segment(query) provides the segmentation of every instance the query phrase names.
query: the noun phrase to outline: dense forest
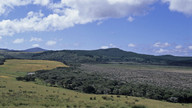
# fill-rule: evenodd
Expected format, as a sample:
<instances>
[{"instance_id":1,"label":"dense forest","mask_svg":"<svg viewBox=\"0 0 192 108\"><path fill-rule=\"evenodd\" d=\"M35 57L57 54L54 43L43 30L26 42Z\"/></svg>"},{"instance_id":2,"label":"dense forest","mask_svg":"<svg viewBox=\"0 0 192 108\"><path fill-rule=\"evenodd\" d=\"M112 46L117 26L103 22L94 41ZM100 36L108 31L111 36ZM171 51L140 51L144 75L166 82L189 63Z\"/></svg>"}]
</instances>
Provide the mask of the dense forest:
<instances>
[{"instance_id":1,"label":"dense forest","mask_svg":"<svg viewBox=\"0 0 192 108\"><path fill-rule=\"evenodd\" d=\"M17 77L17 80L30 81L35 81L39 80L39 79L43 81L49 86L60 87L87 93L102 94L107 94L124 95L140 97L142 97L159 100L165 100L170 102L191 103L192 101L192 91L176 89L168 88L164 88L152 85L144 84L140 83L140 84L127 83L116 80L112 80L104 78L100 75L90 74L82 72L83 71L79 69L70 67L72 68L59 68L47 71L48 70L45 70L37 71L35 75L27 75L24 77Z\"/></svg>"}]
</instances>

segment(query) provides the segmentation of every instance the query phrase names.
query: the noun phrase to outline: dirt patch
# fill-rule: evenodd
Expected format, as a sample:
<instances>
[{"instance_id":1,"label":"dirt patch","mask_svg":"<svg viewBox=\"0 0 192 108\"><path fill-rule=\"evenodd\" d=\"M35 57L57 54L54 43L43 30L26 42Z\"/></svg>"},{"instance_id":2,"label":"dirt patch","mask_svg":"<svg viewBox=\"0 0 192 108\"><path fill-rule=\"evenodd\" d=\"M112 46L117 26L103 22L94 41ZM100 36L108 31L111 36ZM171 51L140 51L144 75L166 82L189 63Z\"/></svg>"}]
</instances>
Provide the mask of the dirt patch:
<instances>
[{"instance_id":1,"label":"dirt patch","mask_svg":"<svg viewBox=\"0 0 192 108\"><path fill-rule=\"evenodd\" d=\"M6 78L7 79L11 77L6 76L0 76L0 78Z\"/></svg>"}]
</instances>

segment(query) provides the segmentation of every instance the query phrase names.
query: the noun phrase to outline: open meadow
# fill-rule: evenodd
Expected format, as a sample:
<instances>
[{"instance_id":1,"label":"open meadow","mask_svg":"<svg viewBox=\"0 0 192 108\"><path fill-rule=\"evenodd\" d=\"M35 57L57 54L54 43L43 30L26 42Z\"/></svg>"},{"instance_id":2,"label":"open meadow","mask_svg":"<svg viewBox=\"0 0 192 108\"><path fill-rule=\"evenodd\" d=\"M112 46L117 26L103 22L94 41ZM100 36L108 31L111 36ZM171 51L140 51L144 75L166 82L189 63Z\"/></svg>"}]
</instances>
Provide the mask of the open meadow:
<instances>
[{"instance_id":1,"label":"open meadow","mask_svg":"<svg viewBox=\"0 0 192 108\"><path fill-rule=\"evenodd\" d=\"M29 82L17 81L15 78L19 76L22 76L27 74L27 72L31 72L39 70L47 70L52 69L58 67L65 67L67 66L59 62L42 60L18 60L14 59L16 60L7 60L4 65L0 65L0 108L13 108L17 107L22 108L43 108L47 107L54 108L58 107L59 108L115 108L191 108L192 104L171 103L162 101L159 101L148 99L136 97L125 96L119 95L103 95L87 94L74 91L61 88L51 87L46 86L42 84L36 84L33 82Z\"/></svg>"}]
</instances>

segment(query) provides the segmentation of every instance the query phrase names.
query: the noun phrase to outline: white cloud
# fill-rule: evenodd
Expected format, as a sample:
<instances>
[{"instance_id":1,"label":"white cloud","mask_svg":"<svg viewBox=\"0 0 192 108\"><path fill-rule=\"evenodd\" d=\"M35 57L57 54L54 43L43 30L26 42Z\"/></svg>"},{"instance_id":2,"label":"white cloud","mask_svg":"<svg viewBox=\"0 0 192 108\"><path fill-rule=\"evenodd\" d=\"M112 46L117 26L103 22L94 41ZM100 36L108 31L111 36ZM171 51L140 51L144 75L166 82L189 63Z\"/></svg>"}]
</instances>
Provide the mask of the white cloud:
<instances>
[{"instance_id":1,"label":"white cloud","mask_svg":"<svg viewBox=\"0 0 192 108\"><path fill-rule=\"evenodd\" d=\"M46 17L44 17L44 16L41 12L37 13L31 12L28 13L27 17L26 17L22 19L8 20L4 20L0 22L0 33L2 36L11 35L16 34L14 33L19 33L33 31L49 31L62 30L66 28L74 26L76 24L84 24L90 22L91 20L83 18L80 17L77 10L67 9L65 11L65 15L59 16L61 15L55 14L51 14Z\"/></svg>"},{"instance_id":2,"label":"white cloud","mask_svg":"<svg viewBox=\"0 0 192 108\"><path fill-rule=\"evenodd\" d=\"M1 35L0 37L0 41L2 39Z\"/></svg>"},{"instance_id":3,"label":"white cloud","mask_svg":"<svg viewBox=\"0 0 192 108\"><path fill-rule=\"evenodd\" d=\"M169 8L171 11L175 11L183 13L188 15L192 15L192 0L162 0L162 2L167 3L169 4Z\"/></svg>"},{"instance_id":4,"label":"white cloud","mask_svg":"<svg viewBox=\"0 0 192 108\"><path fill-rule=\"evenodd\" d=\"M101 49L108 49L110 47L108 46L101 46Z\"/></svg>"},{"instance_id":5,"label":"white cloud","mask_svg":"<svg viewBox=\"0 0 192 108\"><path fill-rule=\"evenodd\" d=\"M33 37L31 37L30 42L36 41L37 42L41 42L43 40L41 38Z\"/></svg>"},{"instance_id":6,"label":"white cloud","mask_svg":"<svg viewBox=\"0 0 192 108\"><path fill-rule=\"evenodd\" d=\"M17 39L12 42L15 44L19 44L24 42L24 39L22 37L21 39Z\"/></svg>"},{"instance_id":7,"label":"white cloud","mask_svg":"<svg viewBox=\"0 0 192 108\"><path fill-rule=\"evenodd\" d=\"M58 42L54 41L47 41L46 44L48 46L52 46L56 44Z\"/></svg>"},{"instance_id":8,"label":"white cloud","mask_svg":"<svg viewBox=\"0 0 192 108\"><path fill-rule=\"evenodd\" d=\"M39 47L41 45L37 44L33 44L32 47Z\"/></svg>"},{"instance_id":9,"label":"white cloud","mask_svg":"<svg viewBox=\"0 0 192 108\"><path fill-rule=\"evenodd\" d=\"M157 0L81 0L81 2L78 0L62 0L62 3L74 9L79 10L80 14L80 16L88 17L92 18L96 18L98 19L116 17L116 18L121 17L123 17L129 15L136 15L145 13L147 9L148 10L149 9L148 6L154 3Z\"/></svg>"},{"instance_id":10,"label":"white cloud","mask_svg":"<svg viewBox=\"0 0 192 108\"><path fill-rule=\"evenodd\" d=\"M162 49L160 49L154 52L159 53L168 53L168 50L164 49L160 48Z\"/></svg>"},{"instance_id":11,"label":"white cloud","mask_svg":"<svg viewBox=\"0 0 192 108\"><path fill-rule=\"evenodd\" d=\"M127 45L129 46L127 47L135 47L136 45L132 43L131 43Z\"/></svg>"},{"instance_id":12,"label":"white cloud","mask_svg":"<svg viewBox=\"0 0 192 108\"><path fill-rule=\"evenodd\" d=\"M35 1L32 3L37 4L44 6L49 4L50 2L50 0L33 0Z\"/></svg>"},{"instance_id":13,"label":"white cloud","mask_svg":"<svg viewBox=\"0 0 192 108\"><path fill-rule=\"evenodd\" d=\"M31 4L37 5L41 5L44 6L49 4L50 2L50 0L1 0L0 5L0 16L3 14L8 13L13 9L15 8L13 7L23 6Z\"/></svg>"},{"instance_id":14,"label":"white cloud","mask_svg":"<svg viewBox=\"0 0 192 108\"><path fill-rule=\"evenodd\" d=\"M102 0L80 0L82 1L76 0L61 0L61 2L55 3L49 2L52 0L5 0L1 2L0 3L0 15L11 9L14 9L15 6L22 6L32 4L36 5L39 4L46 7L52 9L53 13L46 16L42 13L29 12L25 18L16 19L12 20L4 20L0 21L0 33L2 36L13 35L17 33L39 31L49 31L62 30L66 28L72 27L77 24L84 24L96 21L101 21L108 18L117 18L135 15L147 14L146 13L150 8L148 7L156 1L157 0Z\"/></svg>"},{"instance_id":15,"label":"white cloud","mask_svg":"<svg viewBox=\"0 0 192 108\"><path fill-rule=\"evenodd\" d=\"M130 22L133 22L134 20L134 18L130 16L130 18L129 16L127 20Z\"/></svg>"},{"instance_id":16,"label":"white cloud","mask_svg":"<svg viewBox=\"0 0 192 108\"><path fill-rule=\"evenodd\" d=\"M158 42L154 44L153 47L157 47L161 48L170 46L171 45L167 42L164 43Z\"/></svg>"},{"instance_id":17,"label":"white cloud","mask_svg":"<svg viewBox=\"0 0 192 108\"><path fill-rule=\"evenodd\" d=\"M16 6L23 6L28 4L32 1L30 0L1 0L0 5L0 15L1 15L5 13L7 13Z\"/></svg>"},{"instance_id":18,"label":"white cloud","mask_svg":"<svg viewBox=\"0 0 192 108\"><path fill-rule=\"evenodd\" d=\"M14 9L14 7L20 6L31 5L39 5L44 6L48 8L53 11L50 15L44 16L44 14L40 12L38 13L33 12L29 12L25 18L16 19L10 20L9 19L0 21L0 32L1 36L13 35L17 33L39 31L51 31L62 30L66 28L73 27L74 25L81 24L86 24L91 22L98 21L100 25L101 23L104 19L113 18L115 18L128 17L128 21L133 22L134 18L130 16L143 15L145 14L151 9L150 6L159 0L61 0L60 2L54 3L53 0L2 0L0 3L0 15L7 13L10 11ZM169 6L170 10L172 10L185 13L186 14L191 14L192 16L192 1L190 0L161 0L165 3L169 3L171 5Z\"/></svg>"},{"instance_id":19,"label":"white cloud","mask_svg":"<svg viewBox=\"0 0 192 108\"><path fill-rule=\"evenodd\" d=\"M192 50L192 46L188 46L189 49Z\"/></svg>"},{"instance_id":20,"label":"white cloud","mask_svg":"<svg viewBox=\"0 0 192 108\"><path fill-rule=\"evenodd\" d=\"M180 49L184 46L181 45L178 45L174 48L179 49Z\"/></svg>"}]
</instances>

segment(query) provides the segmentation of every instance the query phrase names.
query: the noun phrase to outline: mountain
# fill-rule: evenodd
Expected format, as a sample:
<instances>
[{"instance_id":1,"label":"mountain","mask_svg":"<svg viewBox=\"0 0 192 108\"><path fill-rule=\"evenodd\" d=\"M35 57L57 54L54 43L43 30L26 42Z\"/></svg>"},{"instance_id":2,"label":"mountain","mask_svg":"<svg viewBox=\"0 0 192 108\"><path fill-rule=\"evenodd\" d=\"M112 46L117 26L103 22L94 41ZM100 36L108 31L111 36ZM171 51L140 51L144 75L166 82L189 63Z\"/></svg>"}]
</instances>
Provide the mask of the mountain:
<instances>
[{"instance_id":1,"label":"mountain","mask_svg":"<svg viewBox=\"0 0 192 108\"><path fill-rule=\"evenodd\" d=\"M37 47L28 49L24 50L21 51L25 52L42 52L47 51L47 50Z\"/></svg>"},{"instance_id":2,"label":"mountain","mask_svg":"<svg viewBox=\"0 0 192 108\"><path fill-rule=\"evenodd\" d=\"M70 64L93 63L100 63L119 62L129 62L145 64L162 65L167 65L186 66L192 66L192 57L181 57L168 55L160 56L148 55L131 52L124 51L120 49L116 48L110 48L108 49L89 50L71 50L53 51L47 51L40 53L35 54L31 57L34 59L35 59L54 60L66 63L66 64Z\"/></svg>"},{"instance_id":3,"label":"mountain","mask_svg":"<svg viewBox=\"0 0 192 108\"><path fill-rule=\"evenodd\" d=\"M4 51L0 51L0 56L2 56L6 59L29 59L46 60L50 60L59 61L64 63L68 65L78 65L84 63L108 63L112 62L123 63L121 62L130 63L151 64L154 65L165 65L184 66L192 66L192 57L182 57L169 55L157 56L152 55L140 54L132 52L125 51L118 48L101 49L95 50L66 50L54 51L46 50L41 48L35 47L37 48L33 48L21 51L10 51L12 50ZM30 53L32 52L39 52L37 53Z\"/></svg>"}]
</instances>

